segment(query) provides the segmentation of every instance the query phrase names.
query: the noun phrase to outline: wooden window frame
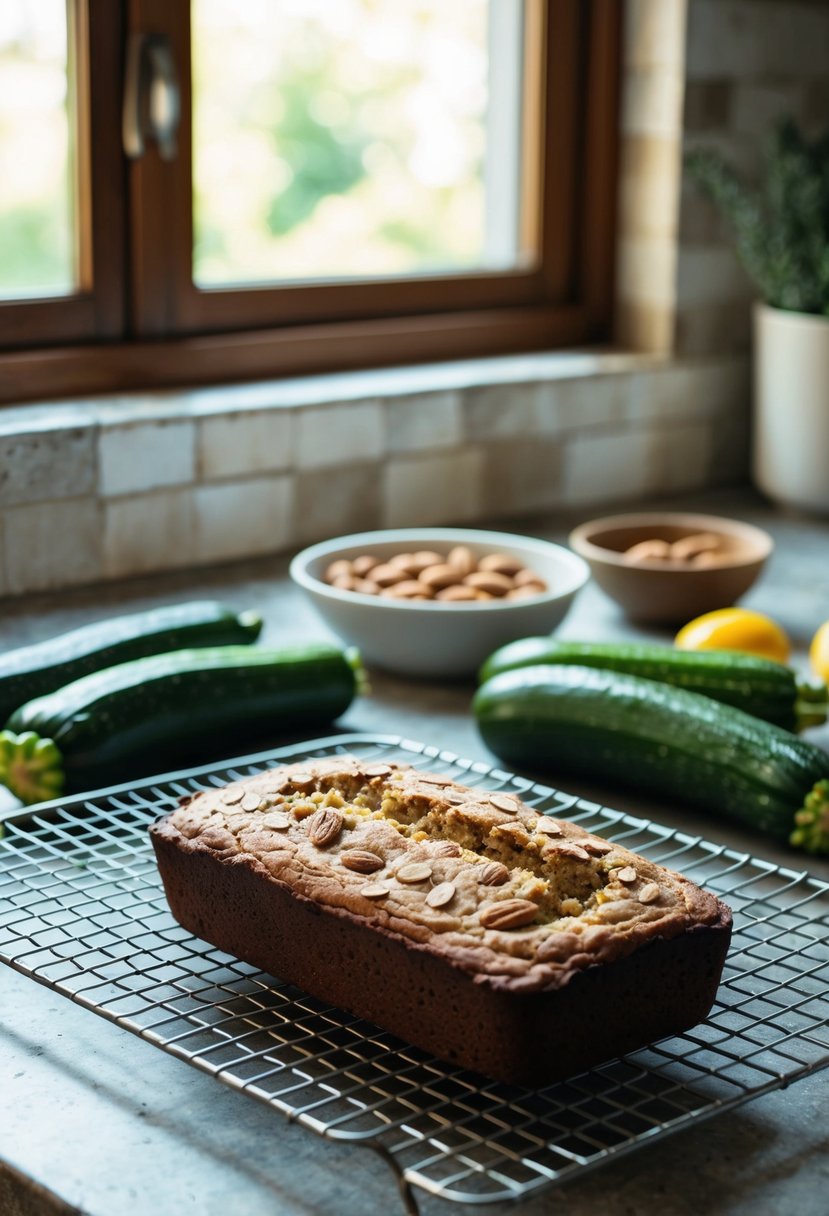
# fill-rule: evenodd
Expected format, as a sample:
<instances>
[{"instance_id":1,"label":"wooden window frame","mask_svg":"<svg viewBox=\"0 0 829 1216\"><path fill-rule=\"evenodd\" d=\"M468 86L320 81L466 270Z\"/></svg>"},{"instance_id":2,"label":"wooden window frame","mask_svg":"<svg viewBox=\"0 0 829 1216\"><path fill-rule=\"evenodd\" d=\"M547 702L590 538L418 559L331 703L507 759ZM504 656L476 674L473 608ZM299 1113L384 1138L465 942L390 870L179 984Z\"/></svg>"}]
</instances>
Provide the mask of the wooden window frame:
<instances>
[{"instance_id":1,"label":"wooden window frame","mask_svg":"<svg viewBox=\"0 0 829 1216\"><path fill-rule=\"evenodd\" d=\"M0 341L3 347L39 347L48 344L120 337L124 330L124 286L125 262L123 201L126 181L121 149L120 119L112 109L112 98L120 96L120 58L123 41L123 17L119 5L106 0L72 0L67 6L71 77L68 97L76 135L73 151L73 176L77 203L74 216L78 290L73 295L0 302ZM0 392L4 383L0 367Z\"/></svg>"},{"instance_id":2,"label":"wooden window frame","mask_svg":"<svg viewBox=\"0 0 829 1216\"><path fill-rule=\"evenodd\" d=\"M85 213L91 256L79 297L7 307L20 318L16 328L0 329L18 349L0 356L0 401L189 385L536 350L601 342L611 337L622 0L527 0L527 38L542 44L544 55L527 57L528 68L541 78L532 82L544 103L530 119L527 172L538 174L537 212L525 220L536 228L539 257L534 269L315 286L300 284L200 290L192 283L192 225L189 0L126 0L124 11L115 0L76 0L89 19L86 42L90 72L80 161L89 165L91 207ZM177 160L163 161L155 150L125 166L114 129L112 98L119 95L126 33L165 33L179 68L183 107ZM48 313L52 307L73 315L62 329Z\"/></svg>"}]
</instances>

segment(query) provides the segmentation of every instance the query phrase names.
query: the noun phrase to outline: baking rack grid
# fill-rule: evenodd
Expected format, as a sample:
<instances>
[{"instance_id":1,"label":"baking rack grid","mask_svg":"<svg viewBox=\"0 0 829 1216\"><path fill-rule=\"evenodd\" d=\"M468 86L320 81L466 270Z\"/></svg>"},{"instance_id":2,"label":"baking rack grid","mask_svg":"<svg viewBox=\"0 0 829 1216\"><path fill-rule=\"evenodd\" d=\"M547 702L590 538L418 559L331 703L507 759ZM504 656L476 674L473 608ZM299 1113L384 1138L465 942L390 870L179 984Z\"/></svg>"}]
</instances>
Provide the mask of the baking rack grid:
<instances>
[{"instance_id":1,"label":"baking rack grid","mask_svg":"<svg viewBox=\"0 0 829 1216\"><path fill-rule=\"evenodd\" d=\"M396 1172L406 1210L417 1212L413 1188L468 1205L519 1199L829 1065L829 885L810 876L554 790L425 745L391 736L348 735L313 742L38 807L7 819L0 847L0 960L324 1136L368 1144L380 1152ZM348 751L370 759L397 760L443 772L464 784L512 790L536 809L562 815L684 874L726 899L734 913L735 933L716 1005L705 1024L541 1091L495 1084L439 1061L366 1023L269 977L185 933L169 915L146 831L148 824L185 794L255 773L270 764Z\"/></svg>"}]
</instances>

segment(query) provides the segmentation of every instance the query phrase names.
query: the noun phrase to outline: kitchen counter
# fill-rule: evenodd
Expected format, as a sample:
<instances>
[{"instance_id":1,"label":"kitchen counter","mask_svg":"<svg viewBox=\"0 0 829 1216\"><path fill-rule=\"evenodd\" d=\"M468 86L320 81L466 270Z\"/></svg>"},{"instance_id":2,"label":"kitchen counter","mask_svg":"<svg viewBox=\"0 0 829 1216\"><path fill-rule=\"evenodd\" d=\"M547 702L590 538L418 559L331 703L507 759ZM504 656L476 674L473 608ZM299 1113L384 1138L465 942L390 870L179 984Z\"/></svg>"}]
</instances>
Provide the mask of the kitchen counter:
<instances>
[{"instance_id":1,"label":"kitchen counter","mask_svg":"<svg viewBox=\"0 0 829 1216\"><path fill-rule=\"evenodd\" d=\"M0 1209L3 1216L79 1211L91 1216L220 1216L292 1216L335 1211L340 1216L403 1212L392 1171L377 1154L360 1147L327 1141L4 966L0 970ZM826 1074L818 1074L678 1134L509 1210L532 1216L566 1206L569 1216L694 1216L701 1211L722 1216L824 1216L829 1182L829 1134L826 1117ZM39 639L113 612L203 596L224 598L238 608L257 607L265 616L264 642L275 644L327 635L287 578L287 560L266 560L0 603L0 645L8 647ZM792 638L801 665L814 628L829 616L829 524L780 514L748 494L734 492L671 502L671 506L740 516L772 531L778 545L765 573L743 602L776 617ZM343 731L398 734L492 764L469 716L470 685L411 682L372 671L372 696L357 701L337 725ZM693 812L570 781L567 787L621 809L635 811L791 866L794 854L762 837ZM635 629L592 584L582 592L560 632L570 638L671 638L667 631ZM569 519L523 521L521 530L563 540ZM416 1193L421 1213L466 1210ZM829 881L829 861L808 861L809 869ZM829 750L829 727L809 735Z\"/></svg>"}]
</instances>

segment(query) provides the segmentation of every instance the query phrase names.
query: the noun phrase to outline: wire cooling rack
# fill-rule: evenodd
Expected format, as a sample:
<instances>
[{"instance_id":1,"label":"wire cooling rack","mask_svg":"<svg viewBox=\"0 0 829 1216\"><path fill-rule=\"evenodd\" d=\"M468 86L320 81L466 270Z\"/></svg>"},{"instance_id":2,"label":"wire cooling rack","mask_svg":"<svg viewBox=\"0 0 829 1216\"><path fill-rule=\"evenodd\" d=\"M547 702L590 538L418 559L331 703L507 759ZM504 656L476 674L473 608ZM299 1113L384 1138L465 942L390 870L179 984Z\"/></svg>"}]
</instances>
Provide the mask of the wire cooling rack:
<instances>
[{"instance_id":1,"label":"wire cooling rack","mask_svg":"<svg viewBox=\"0 0 829 1216\"><path fill-rule=\"evenodd\" d=\"M349 734L55 803L7 819L0 847L0 960L326 1137L365 1143L380 1151L396 1172L407 1212L418 1211L413 1187L456 1202L480 1204L528 1196L681 1128L829 1065L829 886L814 877L579 799L424 745L394 737ZM149 822L193 791L251 775L272 763L347 752L373 759L405 761L440 771L467 785L513 790L536 809L569 818L691 878L726 899L734 913L735 933L716 1005L705 1024L560 1083L535 1091L497 1084L438 1061L358 1019L281 983L188 935L170 918L146 831Z\"/></svg>"}]
</instances>

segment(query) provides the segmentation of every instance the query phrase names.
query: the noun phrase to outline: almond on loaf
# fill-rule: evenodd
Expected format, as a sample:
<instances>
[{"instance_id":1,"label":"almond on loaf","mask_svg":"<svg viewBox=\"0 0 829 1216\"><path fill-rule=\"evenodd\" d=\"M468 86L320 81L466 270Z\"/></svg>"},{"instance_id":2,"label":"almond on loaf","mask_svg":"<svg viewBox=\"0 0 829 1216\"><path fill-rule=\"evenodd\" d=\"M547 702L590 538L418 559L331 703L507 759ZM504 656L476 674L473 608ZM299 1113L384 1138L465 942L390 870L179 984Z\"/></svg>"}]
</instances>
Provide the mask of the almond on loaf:
<instances>
[{"instance_id":1,"label":"almond on loaf","mask_svg":"<svg viewBox=\"0 0 829 1216\"><path fill-rule=\"evenodd\" d=\"M407 766L340 756L276 768L222 789L197 793L149 829L170 908L181 926L229 953L370 1021L443 1059L503 1081L533 1085L552 1081L696 1024L706 1016L714 1000L731 934L731 913L724 904L685 878L565 821L540 815L509 793L475 790Z\"/></svg>"}]
</instances>

